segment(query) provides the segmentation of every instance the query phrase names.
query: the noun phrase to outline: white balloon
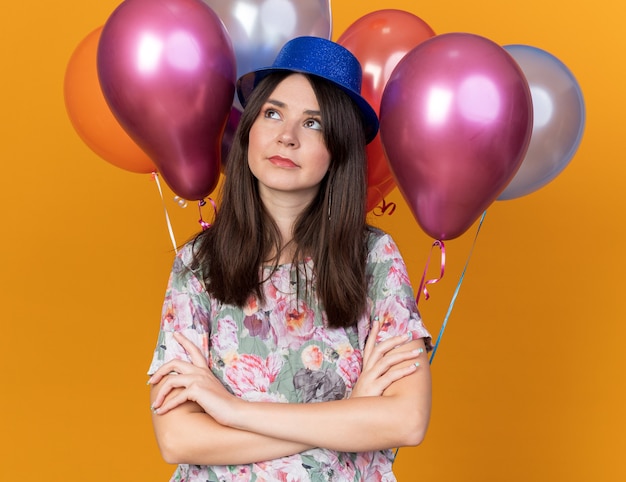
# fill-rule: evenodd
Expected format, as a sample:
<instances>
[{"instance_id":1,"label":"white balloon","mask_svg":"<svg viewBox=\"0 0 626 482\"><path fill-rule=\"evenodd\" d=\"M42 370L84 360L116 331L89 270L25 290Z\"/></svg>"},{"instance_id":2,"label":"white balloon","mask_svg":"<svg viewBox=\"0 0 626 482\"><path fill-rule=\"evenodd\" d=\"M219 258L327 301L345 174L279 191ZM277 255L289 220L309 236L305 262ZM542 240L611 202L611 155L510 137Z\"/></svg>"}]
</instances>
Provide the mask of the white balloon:
<instances>
[{"instance_id":1,"label":"white balloon","mask_svg":"<svg viewBox=\"0 0 626 482\"><path fill-rule=\"evenodd\" d=\"M281 48L287 41L300 36L314 36L330 39L332 35L332 26L330 0L203 0L222 20L231 38L237 63L237 77L262 67L270 66Z\"/></svg>"},{"instance_id":2,"label":"white balloon","mask_svg":"<svg viewBox=\"0 0 626 482\"><path fill-rule=\"evenodd\" d=\"M585 106L580 86L571 72L561 61L546 51L526 45L510 45L503 47L516 61L527 79L531 93L534 117L530 142L527 152L517 173L498 198L498 200L508 200L532 193L550 182L563 171L573 157L581 141L585 123Z\"/></svg>"}]
</instances>

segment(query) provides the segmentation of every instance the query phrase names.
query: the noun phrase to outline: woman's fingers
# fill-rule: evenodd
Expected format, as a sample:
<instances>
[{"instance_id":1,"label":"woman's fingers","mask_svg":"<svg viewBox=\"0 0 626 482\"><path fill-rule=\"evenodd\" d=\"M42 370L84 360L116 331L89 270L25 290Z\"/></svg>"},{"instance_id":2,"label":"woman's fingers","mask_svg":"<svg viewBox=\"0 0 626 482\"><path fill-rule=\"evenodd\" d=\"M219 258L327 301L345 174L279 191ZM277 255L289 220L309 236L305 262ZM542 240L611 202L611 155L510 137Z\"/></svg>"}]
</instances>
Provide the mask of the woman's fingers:
<instances>
[{"instance_id":1,"label":"woman's fingers","mask_svg":"<svg viewBox=\"0 0 626 482\"><path fill-rule=\"evenodd\" d=\"M422 340L413 340L413 334L410 332L404 335L392 337L373 346L369 345L371 349L366 356L364 349L363 369L359 378L353 389L351 396L380 396L394 382L411 374L423 363L427 363L426 360L422 360L425 349Z\"/></svg>"},{"instance_id":2,"label":"woman's fingers","mask_svg":"<svg viewBox=\"0 0 626 482\"><path fill-rule=\"evenodd\" d=\"M413 340L413 333L410 331L402 335L399 335L391 337L377 344L375 348L378 351L382 351L383 354L393 349L403 345Z\"/></svg>"},{"instance_id":3,"label":"woman's fingers","mask_svg":"<svg viewBox=\"0 0 626 482\"><path fill-rule=\"evenodd\" d=\"M405 362L412 361L414 365L419 366L421 361L419 359L424 351L421 347L413 350L390 352L378 362L382 372L386 372L392 370Z\"/></svg>"},{"instance_id":4,"label":"woman's fingers","mask_svg":"<svg viewBox=\"0 0 626 482\"><path fill-rule=\"evenodd\" d=\"M172 375L177 375L187 373L193 365L185 361L177 359L174 359L164 364L158 369L154 373L150 378L147 383L150 385L154 385L159 383L165 376Z\"/></svg>"},{"instance_id":5,"label":"woman's fingers","mask_svg":"<svg viewBox=\"0 0 626 482\"><path fill-rule=\"evenodd\" d=\"M372 322L370 330L366 342L363 352L363 359L367 360L376 346L376 342L378 335L380 326L380 322L375 318Z\"/></svg>"},{"instance_id":6,"label":"woman's fingers","mask_svg":"<svg viewBox=\"0 0 626 482\"><path fill-rule=\"evenodd\" d=\"M368 338L363 355L364 368L373 366L380 360L385 357L388 353L396 348L412 341L413 337L412 332L408 332L405 334L392 337L379 343L371 343L372 339ZM369 335L372 336L373 332Z\"/></svg>"},{"instance_id":7,"label":"woman's fingers","mask_svg":"<svg viewBox=\"0 0 626 482\"><path fill-rule=\"evenodd\" d=\"M379 357L375 363L371 365L369 369L372 375L377 377L381 377L386 373L409 361L413 361L413 365L418 366L420 365L419 357L424 351L421 347L414 350L396 351L391 353L387 352Z\"/></svg>"},{"instance_id":8,"label":"woman's fingers","mask_svg":"<svg viewBox=\"0 0 626 482\"><path fill-rule=\"evenodd\" d=\"M194 343L179 332L174 332L173 336L178 343L183 347L190 357L192 364L196 366L203 367L207 367L207 361L205 357L200 350Z\"/></svg>"},{"instance_id":9,"label":"woman's fingers","mask_svg":"<svg viewBox=\"0 0 626 482\"><path fill-rule=\"evenodd\" d=\"M179 332L174 332L173 336L176 340L185 350L190 357L191 363L178 359L172 360L162 365L150 378L147 383L151 385L157 384L165 375L187 373L192 366L203 368L207 368L207 361L199 348L191 341Z\"/></svg>"},{"instance_id":10,"label":"woman's fingers","mask_svg":"<svg viewBox=\"0 0 626 482\"><path fill-rule=\"evenodd\" d=\"M378 378L377 381L381 394L387 388L394 382L414 372L418 369L418 365L414 364L410 364L402 367L389 370L383 375Z\"/></svg>"},{"instance_id":11,"label":"woman's fingers","mask_svg":"<svg viewBox=\"0 0 626 482\"><path fill-rule=\"evenodd\" d=\"M156 405L156 399L151 408L153 412L158 415L163 415L171 410L176 407L190 400L189 395L187 389L179 391L173 396L169 398L160 405Z\"/></svg>"},{"instance_id":12,"label":"woman's fingers","mask_svg":"<svg viewBox=\"0 0 626 482\"><path fill-rule=\"evenodd\" d=\"M164 379L156 389L157 391L156 395L152 404L153 409L160 407L163 403L169 393L178 388L186 389L190 383L189 376L185 375L178 375L174 376L169 376Z\"/></svg>"}]
</instances>

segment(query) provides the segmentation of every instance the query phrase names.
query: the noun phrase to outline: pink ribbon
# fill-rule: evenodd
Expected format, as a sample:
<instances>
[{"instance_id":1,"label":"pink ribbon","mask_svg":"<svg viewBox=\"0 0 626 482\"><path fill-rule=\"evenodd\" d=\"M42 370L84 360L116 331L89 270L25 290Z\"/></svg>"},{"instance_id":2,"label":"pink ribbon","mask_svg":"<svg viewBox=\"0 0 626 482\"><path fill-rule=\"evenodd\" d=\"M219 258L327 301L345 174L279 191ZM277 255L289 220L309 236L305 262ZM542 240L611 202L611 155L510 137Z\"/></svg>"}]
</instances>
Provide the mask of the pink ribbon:
<instances>
[{"instance_id":1,"label":"pink ribbon","mask_svg":"<svg viewBox=\"0 0 626 482\"><path fill-rule=\"evenodd\" d=\"M420 283L416 299L416 304L418 304L422 291L424 295L424 299L428 300L430 296L427 289L427 286L439 282L443 278L445 271L445 246L443 240L436 240L432 245ZM428 279L430 280L425 281L430 263L430 259L432 255L432 252L435 247L439 247L441 252L440 273L438 278Z\"/></svg>"},{"instance_id":2,"label":"pink ribbon","mask_svg":"<svg viewBox=\"0 0 626 482\"><path fill-rule=\"evenodd\" d=\"M204 200L200 200L198 204L199 215L200 217L198 221L201 226L203 231L207 229L212 225L203 220L202 213L202 207L206 205L206 201ZM213 207L214 213L214 215L217 214L217 208L216 204L213 200L212 198L208 198L209 201Z\"/></svg>"}]
</instances>

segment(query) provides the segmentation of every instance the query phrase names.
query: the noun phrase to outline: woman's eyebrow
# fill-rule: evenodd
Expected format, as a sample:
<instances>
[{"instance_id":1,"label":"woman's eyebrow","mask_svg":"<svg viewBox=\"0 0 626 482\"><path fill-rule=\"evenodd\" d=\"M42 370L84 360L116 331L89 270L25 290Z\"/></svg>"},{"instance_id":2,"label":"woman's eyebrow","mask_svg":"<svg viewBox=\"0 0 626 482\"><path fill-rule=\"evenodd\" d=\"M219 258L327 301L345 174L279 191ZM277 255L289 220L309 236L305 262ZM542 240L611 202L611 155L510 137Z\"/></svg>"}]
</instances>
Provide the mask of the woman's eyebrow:
<instances>
[{"instance_id":1,"label":"woman's eyebrow","mask_svg":"<svg viewBox=\"0 0 626 482\"><path fill-rule=\"evenodd\" d=\"M283 102L276 99L268 99L267 102L268 103L277 107L282 108L286 108L287 104ZM321 116L321 111L317 110L312 110L308 109L303 112L303 113L307 115L316 116Z\"/></svg>"},{"instance_id":2,"label":"woman's eyebrow","mask_svg":"<svg viewBox=\"0 0 626 482\"><path fill-rule=\"evenodd\" d=\"M286 105L285 103L278 100L273 99L269 99L268 98L267 103L283 108L287 106Z\"/></svg>"}]
</instances>

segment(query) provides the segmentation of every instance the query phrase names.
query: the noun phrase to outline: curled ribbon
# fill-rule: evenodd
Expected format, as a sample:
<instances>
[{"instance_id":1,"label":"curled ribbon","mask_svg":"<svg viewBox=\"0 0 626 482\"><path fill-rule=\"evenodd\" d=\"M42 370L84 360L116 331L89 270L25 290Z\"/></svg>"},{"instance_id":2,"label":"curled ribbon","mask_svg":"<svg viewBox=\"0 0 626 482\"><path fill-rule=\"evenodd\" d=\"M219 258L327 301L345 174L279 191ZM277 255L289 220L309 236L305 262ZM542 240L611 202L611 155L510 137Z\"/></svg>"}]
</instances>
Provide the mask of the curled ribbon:
<instances>
[{"instance_id":1,"label":"curled ribbon","mask_svg":"<svg viewBox=\"0 0 626 482\"><path fill-rule=\"evenodd\" d=\"M418 305L421 294L423 293L425 299L428 300L430 296L427 289L427 285L434 284L438 282L443 278L445 271L445 246L443 240L436 240L432 245L420 283L416 299L416 303ZM432 255L432 252L435 247L439 247L441 252L440 273L438 278L435 278L425 281L430 262L430 259Z\"/></svg>"},{"instance_id":2,"label":"curled ribbon","mask_svg":"<svg viewBox=\"0 0 626 482\"><path fill-rule=\"evenodd\" d=\"M377 205L375 209L372 211L375 216L381 216L385 214L392 215L394 212L396 208L396 204L393 202L387 203L383 197L381 204ZM389 211L388 213L386 212Z\"/></svg>"},{"instance_id":3,"label":"curled ribbon","mask_svg":"<svg viewBox=\"0 0 626 482\"><path fill-rule=\"evenodd\" d=\"M206 206L206 201L204 200L200 200L198 204L199 216L200 216L198 221L203 231L207 229L211 226L210 224L203 220L202 213L202 207ZM214 215L217 214L217 208L216 204L213 200L212 198L208 198L209 201L213 207L214 213Z\"/></svg>"}]
</instances>

